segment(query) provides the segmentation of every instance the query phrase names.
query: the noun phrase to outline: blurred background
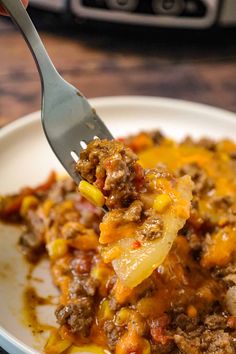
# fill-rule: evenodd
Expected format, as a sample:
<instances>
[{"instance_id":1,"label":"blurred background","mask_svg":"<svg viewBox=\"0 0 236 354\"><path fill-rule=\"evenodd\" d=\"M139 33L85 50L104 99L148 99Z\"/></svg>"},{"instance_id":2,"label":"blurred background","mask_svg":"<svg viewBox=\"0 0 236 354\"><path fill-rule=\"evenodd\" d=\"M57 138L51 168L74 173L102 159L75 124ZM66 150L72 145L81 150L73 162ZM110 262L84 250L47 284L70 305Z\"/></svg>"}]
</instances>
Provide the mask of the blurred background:
<instances>
[{"instance_id":1,"label":"blurred background","mask_svg":"<svg viewBox=\"0 0 236 354\"><path fill-rule=\"evenodd\" d=\"M236 112L236 0L31 0L28 11L39 32L48 51L55 65L64 78L76 86L88 97L119 95L146 95L168 97L190 100L220 107ZM24 41L10 20L1 16L0 21L0 126L19 117L40 109L40 83L37 71L30 53Z\"/></svg>"}]
</instances>

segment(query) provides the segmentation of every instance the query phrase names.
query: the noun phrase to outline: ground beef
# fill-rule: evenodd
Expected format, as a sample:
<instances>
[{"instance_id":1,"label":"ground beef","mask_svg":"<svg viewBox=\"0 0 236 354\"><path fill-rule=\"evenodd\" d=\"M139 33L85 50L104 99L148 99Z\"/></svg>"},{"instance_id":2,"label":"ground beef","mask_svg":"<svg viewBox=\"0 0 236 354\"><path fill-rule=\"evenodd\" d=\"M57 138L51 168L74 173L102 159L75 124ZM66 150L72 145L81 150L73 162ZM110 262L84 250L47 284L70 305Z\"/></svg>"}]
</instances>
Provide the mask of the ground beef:
<instances>
[{"instance_id":1,"label":"ground beef","mask_svg":"<svg viewBox=\"0 0 236 354\"><path fill-rule=\"evenodd\" d=\"M227 310L231 315L236 316L236 265L235 261L229 265L225 268L221 268L216 271L216 276L223 278L224 282L228 285L228 289L225 296L225 303Z\"/></svg>"},{"instance_id":2,"label":"ground beef","mask_svg":"<svg viewBox=\"0 0 236 354\"><path fill-rule=\"evenodd\" d=\"M77 277L82 274L88 274L90 273L92 260L94 256L94 252L86 252L86 253L82 251L75 251L74 257L70 264L70 271L71 271L73 276L76 277Z\"/></svg>"},{"instance_id":3,"label":"ground beef","mask_svg":"<svg viewBox=\"0 0 236 354\"><path fill-rule=\"evenodd\" d=\"M184 313L181 313L175 316L173 320L172 325L174 327L180 328L182 330L186 332L190 332L200 328L200 332L202 328L200 327L199 326L198 321L199 323L198 318L191 318Z\"/></svg>"},{"instance_id":4,"label":"ground beef","mask_svg":"<svg viewBox=\"0 0 236 354\"><path fill-rule=\"evenodd\" d=\"M65 179L59 180L58 182L53 185L48 195L48 198L58 203L59 202L63 201L68 193L70 193L70 198L72 198L71 192L74 192L76 188L76 186L73 180L69 178L67 178Z\"/></svg>"},{"instance_id":5,"label":"ground beef","mask_svg":"<svg viewBox=\"0 0 236 354\"><path fill-rule=\"evenodd\" d=\"M199 337L195 338L188 338L183 331L177 331L180 333L174 335L174 339L175 343L182 354L200 354L200 349L199 351L200 345L200 339Z\"/></svg>"},{"instance_id":6,"label":"ground beef","mask_svg":"<svg viewBox=\"0 0 236 354\"><path fill-rule=\"evenodd\" d=\"M150 136L152 140L155 145L159 145L163 139L164 137L162 133L158 130L152 132L151 131Z\"/></svg>"},{"instance_id":7,"label":"ground beef","mask_svg":"<svg viewBox=\"0 0 236 354\"><path fill-rule=\"evenodd\" d=\"M118 303L114 297L111 297L109 300L109 305L110 309L114 311L118 311L121 307L122 305Z\"/></svg>"},{"instance_id":8,"label":"ground beef","mask_svg":"<svg viewBox=\"0 0 236 354\"><path fill-rule=\"evenodd\" d=\"M164 178L170 180L174 177L173 176L167 169L166 165L163 164L159 162L156 166L156 168L154 169L149 169L145 170L145 174L148 175L153 174L155 177L160 178ZM149 179L144 182L149 183L150 181L150 179Z\"/></svg>"},{"instance_id":9,"label":"ground beef","mask_svg":"<svg viewBox=\"0 0 236 354\"><path fill-rule=\"evenodd\" d=\"M125 221L132 222L136 222L140 220L143 207L143 203L139 200L135 200L125 212L123 216L123 218Z\"/></svg>"},{"instance_id":10,"label":"ground beef","mask_svg":"<svg viewBox=\"0 0 236 354\"><path fill-rule=\"evenodd\" d=\"M44 222L40 216L38 215L37 211L31 210L29 210L27 214L27 223L28 229L32 231L35 235L41 235L43 234L45 230L45 226Z\"/></svg>"},{"instance_id":11,"label":"ground beef","mask_svg":"<svg viewBox=\"0 0 236 354\"><path fill-rule=\"evenodd\" d=\"M215 151L216 149L216 142L214 140L207 138L202 138L197 141L195 141L189 136L188 136L180 143L182 144L192 146L201 147L211 151Z\"/></svg>"},{"instance_id":12,"label":"ground beef","mask_svg":"<svg viewBox=\"0 0 236 354\"><path fill-rule=\"evenodd\" d=\"M109 208L126 207L134 200L137 199L140 190L144 179L143 175L143 171L141 167L137 162L137 156L128 148L118 141L99 140L97 139L88 144L87 148L81 152L79 161L76 166L76 170L80 173L82 177L90 183L94 183L107 197L106 204Z\"/></svg>"},{"instance_id":13,"label":"ground beef","mask_svg":"<svg viewBox=\"0 0 236 354\"><path fill-rule=\"evenodd\" d=\"M117 282L117 277L114 272L114 275L113 275L107 280L106 285L107 292L110 293L114 287L116 282ZM113 298L115 300L114 303L114 308L113 308L114 310L116 306L117 308L117 310L119 306L120 308L120 305L118 305L117 301ZM116 302L116 305L115 304Z\"/></svg>"},{"instance_id":14,"label":"ground beef","mask_svg":"<svg viewBox=\"0 0 236 354\"><path fill-rule=\"evenodd\" d=\"M235 350L232 342L232 338L228 333L221 329L213 330L207 329L199 333L199 330L187 333L178 328L177 330L177 334L174 335L174 340L181 353L186 354L199 354L203 353L208 354L235 354ZM209 325L213 321L211 325L216 324L215 319L212 318L209 322ZM219 324L218 318L217 322L220 327L223 323Z\"/></svg>"},{"instance_id":15,"label":"ground beef","mask_svg":"<svg viewBox=\"0 0 236 354\"><path fill-rule=\"evenodd\" d=\"M44 252L45 250L45 246L43 240L39 237L33 233L29 231L26 231L20 236L19 243L20 246L23 254L24 254L28 261L33 262L31 263L36 263Z\"/></svg>"},{"instance_id":16,"label":"ground beef","mask_svg":"<svg viewBox=\"0 0 236 354\"><path fill-rule=\"evenodd\" d=\"M225 278L232 275L236 275L236 261L234 260L233 262L228 264L227 266L223 268L221 267L216 269L214 273L214 276L222 278L226 279ZM236 285L236 282L235 283Z\"/></svg>"},{"instance_id":17,"label":"ground beef","mask_svg":"<svg viewBox=\"0 0 236 354\"><path fill-rule=\"evenodd\" d=\"M108 345L110 350L114 350L117 342L125 331L125 328L121 326L116 326L112 320L109 320L104 323L104 327L103 328L107 338Z\"/></svg>"},{"instance_id":18,"label":"ground beef","mask_svg":"<svg viewBox=\"0 0 236 354\"><path fill-rule=\"evenodd\" d=\"M219 268L215 269L214 274L215 277L223 280L226 285L228 289L225 296L224 302L227 310L231 315L236 316L236 265L235 261L224 268Z\"/></svg>"},{"instance_id":19,"label":"ground beef","mask_svg":"<svg viewBox=\"0 0 236 354\"><path fill-rule=\"evenodd\" d=\"M64 224L61 231L62 237L62 238L67 239L72 239L78 236L82 236L86 234L88 230L88 229L83 226L80 222L74 221L69 221L65 223Z\"/></svg>"},{"instance_id":20,"label":"ground beef","mask_svg":"<svg viewBox=\"0 0 236 354\"><path fill-rule=\"evenodd\" d=\"M29 261L34 263L37 262L40 257L45 250L45 246L43 237L42 237L45 227L43 220L40 218L35 210L29 210L27 214L27 224L26 229L21 236L19 240L19 245L21 246L22 252L26 257Z\"/></svg>"},{"instance_id":21,"label":"ground beef","mask_svg":"<svg viewBox=\"0 0 236 354\"><path fill-rule=\"evenodd\" d=\"M227 318L224 317L224 316L216 314L212 315L208 315L205 319L204 324L207 328L212 330L221 329L225 329L227 326Z\"/></svg>"},{"instance_id":22,"label":"ground beef","mask_svg":"<svg viewBox=\"0 0 236 354\"><path fill-rule=\"evenodd\" d=\"M171 340L164 344L158 343L160 344L157 344L151 343L151 354L180 354L180 352L173 341Z\"/></svg>"},{"instance_id":23,"label":"ground beef","mask_svg":"<svg viewBox=\"0 0 236 354\"><path fill-rule=\"evenodd\" d=\"M189 244L189 245L191 249L194 253L195 255L199 255L202 248L202 241L198 234L193 232L193 233L190 234L188 238Z\"/></svg>"},{"instance_id":24,"label":"ground beef","mask_svg":"<svg viewBox=\"0 0 236 354\"><path fill-rule=\"evenodd\" d=\"M223 209L221 210L226 210L234 204L234 198L231 196L223 196L225 197L214 196L211 200L213 205L218 208Z\"/></svg>"},{"instance_id":25,"label":"ground beef","mask_svg":"<svg viewBox=\"0 0 236 354\"><path fill-rule=\"evenodd\" d=\"M78 298L78 296L93 296L95 295L98 284L98 282L92 278L87 276L82 276L78 277L75 277L72 282L70 286L70 297L73 298Z\"/></svg>"},{"instance_id":26,"label":"ground beef","mask_svg":"<svg viewBox=\"0 0 236 354\"><path fill-rule=\"evenodd\" d=\"M222 197L216 196L212 196L210 202L211 200L211 205L216 209L220 215L224 214L225 224L235 224L236 222L236 216L235 201L233 197L231 196L226 196Z\"/></svg>"},{"instance_id":27,"label":"ground beef","mask_svg":"<svg viewBox=\"0 0 236 354\"><path fill-rule=\"evenodd\" d=\"M218 330L216 331L205 331L202 335L201 340L201 344L200 348L202 353L211 354L235 354L235 350L232 343L232 339L229 334L225 332L222 330Z\"/></svg>"},{"instance_id":28,"label":"ground beef","mask_svg":"<svg viewBox=\"0 0 236 354\"><path fill-rule=\"evenodd\" d=\"M99 213L96 213L88 209L85 208L80 211L80 223L88 228L93 228L96 233L99 233L99 225L101 221L103 213L103 212L102 208L97 208L99 209Z\"/></svg>"},{"instance_id":29,"label":"ground beef","mask_svg":"<svg viewBox=\"0 0 236 354\"><path fill-rule=\"evenodd\" d=\"M65 306L61 305L56 309L55 314L58 322L61 326L65 325L69 326L71 332L74 333L78 332L80 334L84 336L89 336L90 328L94 320L94 305L90 297L80 297L77 303L71 303Z\"/></svg>"},{"instance_id":30,"label":"ground beef","mask_svg":"<svg viewBox=\"0 0 236 354\"><path fill-rule=\"evenodd\" d=\"M156 239L162 237L163 227L163 223L162 221L157 215L153 214L148 217L138 229L137 231L137 235L143 240L146 240L151 241Z\"/></svg>"},{"instance_id":31,"label":"ground beef","mask_svg":"<svg viewBox=\"0 0 236 354\"><path fill-rule=\"evenodd\" d=\"M196 194L207 193L213 189L214 187L214 183L203 169L195 163L191 163L193 164L188 164L181 167L177 172L178 176L188 175L191 177L194 183L194 188L193 192Z\"/></svg>"},{"instance_id":32,"label":"ground beef","mask_svg":"<svg viewBox=\"0 0 236 354\"><path fill-rule=\"evenodd\" d=\"M197 145L211 151L215 151L216 147L216 142L213 140L209 138L202 138L198 141Z\"/></svg>"},{"instance_id":33,"label":"ground beef","mask_svg":"<svg viewBox=\"0 0 236 354\"><path fill-rule=\"evenodd\" d=\"M74 206L79 215L79 222L83 225L88 228L93 228L96 233L99 233L99 225L103 216L103 212L102 208L98 207L95 206L83 197L77 192L76 197L74 201Z\"/></svg>"},{"instance_id":34,"label":"ground beef","mask_svg":"<svg viewBox=\"0 0 236 354\"><path fill-rule=\"evenodd\" d=\"M236 286L233 286L228 289L228 290L225 297L225 301L227 309L231 315L236 316Z\"/></svg>"},{"instance_id":35,"label":"ground beef","mask_svg":"<svg viewBox=\"0 0 236 354\"><path fill-rule=\"evenodd\" d=\"M230 287L231 287L236 284L236 275L235 273L233 274L229 274L223 278L224 282L226 282L227 286ZM216 275L218 272L218 270L216 270Z\"/></svg>"}]
</instances>

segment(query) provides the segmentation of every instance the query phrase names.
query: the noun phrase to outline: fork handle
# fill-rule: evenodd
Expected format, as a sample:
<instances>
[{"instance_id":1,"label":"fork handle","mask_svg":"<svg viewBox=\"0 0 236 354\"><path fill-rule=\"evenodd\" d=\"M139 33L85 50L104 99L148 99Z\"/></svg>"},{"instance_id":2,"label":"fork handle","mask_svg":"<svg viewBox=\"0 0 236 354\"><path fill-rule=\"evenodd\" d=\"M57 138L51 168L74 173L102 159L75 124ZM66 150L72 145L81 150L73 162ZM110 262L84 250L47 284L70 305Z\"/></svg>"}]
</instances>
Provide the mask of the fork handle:
<instances>
[{"instance_id":1,"label":"fork handle","mask_svg":"<svg viewBox=\"0 0 236 354\"><path fill-rule=\"evenodd\" d=\"M0 4L6 9L12 18L12 19L19 28L26 42L32 53L38 69L40 76L43 90L47 84L53 84L54 80L59 77L59 75L50 59L46 50L40 38L36 29L23 5L20 0L0 0Z\"/></svg>"}]
</instances>

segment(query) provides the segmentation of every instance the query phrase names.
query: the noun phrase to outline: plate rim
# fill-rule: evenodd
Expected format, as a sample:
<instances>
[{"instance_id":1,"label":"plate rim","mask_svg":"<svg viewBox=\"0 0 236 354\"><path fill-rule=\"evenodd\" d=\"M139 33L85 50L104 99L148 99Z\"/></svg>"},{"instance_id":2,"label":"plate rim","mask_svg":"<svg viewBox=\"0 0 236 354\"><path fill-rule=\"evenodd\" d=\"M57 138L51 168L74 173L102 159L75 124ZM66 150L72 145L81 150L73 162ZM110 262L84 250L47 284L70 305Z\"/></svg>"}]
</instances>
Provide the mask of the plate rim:
<instances>
[{"instance_id":1,"label":"plate rim","mask_svg":"<svg viewBox=\"0 0 236 354\"><path fill-rule=\"evenodd\" d=\"M8 331L6 330L1 326L0 327L0 344L4 350L8 351L9 348L13 347L19 352L14 354L22 353L23 354L40 354L40 352L29 346L22 341L18 339ZM1 341L5 341L6 342L6 346L4 342ZM10 351L9 354L11 354Z\"/></svg>"},{"instance_id":2,"label":"plate rim","mask_svg":"<svg viewBox=\"0 0 236 354\"><path fill-rule=\"evenodd\" d=\"M129 95L131 96L113 96L101 97L89 99L90 104L96 108L106 107L131 105L140 106L145 106L148 104L158 107L167 107L169 106L174 109L189 111L209 115L214 115L226 123L228 122L236 124L236 113L220 108L200 103L172 98L149 96ZM38 354L38 351L24 343L0 325L0 342L3 348L7 350L11 347L15 347L18 353L33 354ZM40 118L40 111L35 111L11 122L7 124L0 129L0 139L3 139L16 130L21 129L39 120Z\"/></svg>"},{"instance_id":3,"label":"plate rim","mask_svg":"<svg viewBox=\"0 0 236 354\"><path fill-rule=\"evenodd\" d=\"M119 105L130 105L143 106L149 103L160 107L165 107L168 105L173 108L180 110L182 109L196 112L200 112L208 115L210 114L214 114L224 121L233 122L235 123L236 113L228 110L205 104L191 101L173 98L162 97L134 95L128 96L112 96L100 97L88 99L91 105L97 108L103 107L105 105L108 107L112 107L114 104ZM4 138L8 134L15 130L31 124L39 119L41 115L41 111L39 110L23 116L1 127L0 132L0 139Z\"/></svg>"}]
</instances>

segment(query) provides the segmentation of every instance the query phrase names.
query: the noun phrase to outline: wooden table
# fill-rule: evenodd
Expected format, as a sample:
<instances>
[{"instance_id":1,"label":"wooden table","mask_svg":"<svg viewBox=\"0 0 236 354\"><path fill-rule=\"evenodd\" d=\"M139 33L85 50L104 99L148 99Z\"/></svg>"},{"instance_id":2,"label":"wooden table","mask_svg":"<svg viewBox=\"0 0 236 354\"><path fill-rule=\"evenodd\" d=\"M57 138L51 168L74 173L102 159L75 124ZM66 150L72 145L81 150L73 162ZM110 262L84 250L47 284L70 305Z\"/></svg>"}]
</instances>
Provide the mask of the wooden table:
<instances>
[{"instance_id":1,"label":"wooden table","mask_svg":"<svg viewBox=\"0 0 236 354\"><path fill-rule=\"evenodd\" d=\"M209 31L191 31L163 30L155 28L134 28L122 25L112 25L97 23L87 23L66 25L60 17L34 10L30 10L31 15L56 66L64 78L76 86L88 97L119 95L146 95L171 97L195 101L217 106L236 112L236 29L216 29ZM8 19L0 18L0 126L40 108L40 83L34 62L22 38Z\"/></svg>"},{"instance_id":2,"label":"wooden table","mask_svg":"<svg viewBox=\"0 0 236 354\"><path fill-rule=\"evenodd\" d=\"M39 30L44 42L53 61L60 72L66 79L76 86L88 97L92 97L116 95L146 95L171 97L195 101L217 106L236 112L236 29L216 29L209 31L194 31L166 30L147 28L133 28L122 25L118 26L98 23L67 24L59 17L39 11L30 10L31 15ZM40 83L34 62L22 38L8 19L0 18L0 126L27 114L40 109Z\"/></svg>"}]
</instances>

